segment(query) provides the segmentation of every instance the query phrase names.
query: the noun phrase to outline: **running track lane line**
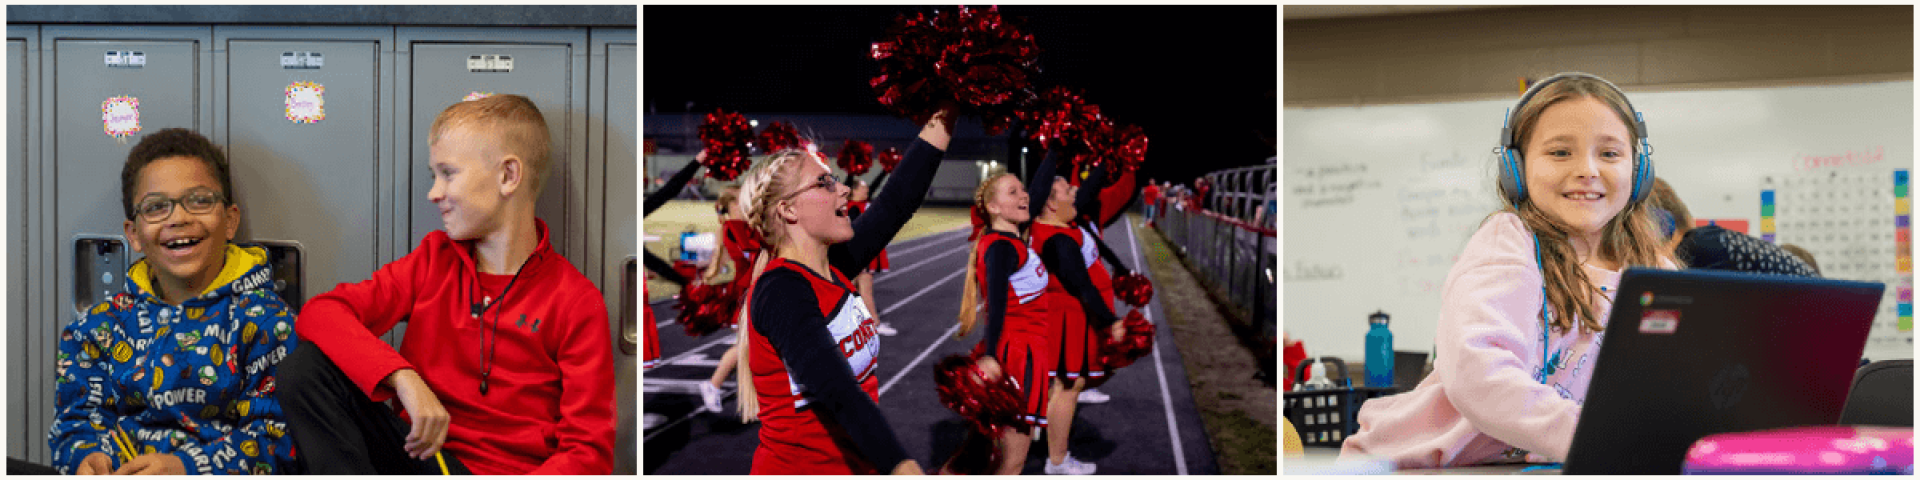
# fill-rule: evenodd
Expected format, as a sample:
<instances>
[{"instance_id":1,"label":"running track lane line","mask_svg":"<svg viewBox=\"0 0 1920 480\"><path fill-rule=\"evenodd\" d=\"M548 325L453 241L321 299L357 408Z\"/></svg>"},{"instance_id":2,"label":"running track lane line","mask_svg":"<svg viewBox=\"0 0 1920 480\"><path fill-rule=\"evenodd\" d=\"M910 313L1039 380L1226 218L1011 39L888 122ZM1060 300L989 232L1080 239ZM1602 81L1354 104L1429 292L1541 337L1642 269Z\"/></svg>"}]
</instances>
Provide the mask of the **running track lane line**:
<instances>
[{"instance_id":1,"label":"running track lane line","mask_svg":"<svg viewBox=\"0 0 1920 480\"><path fill-rule=\"evenodd\" d=\"M890 244L888 248L896 248L895 245L903 246L924 240L928 241L928 245L917 245L911 248L907 248L892 252L889 255L901 255L925 249L937 243L932 241L935 237L950 234L968 231L968 227L958 227L956 228L925 235L911 239L901 241L896 244ZM649 302L650 305L662 305L672 303L676 300L670 298ZM658 237L649 237L654 239L647 241L657 241ZM661 323L657 326L665 326L667 323ZM876 275L876 281L880 279Z\"/></svg>"},{"instance_id":2,"label":"running track lane line","mask_svg":"<svg viewBox=\"0 0 1920 480\"><path fill-rule=\"evenodd\" d=\"M885 315L921 296L964 272L963 269L933 283L890 307L881 313ZM643 437L641 443L643 444L660 433L670 430L674 427L696 416L700 413L706 411L704 407L700 407L681 418L660 427L654 432ZM703 349L722 340L715 340L675 357L675 360ZM903 372L909 370L920 362L932 350L930 349L919 356ZM890 382L881 389L881 394L894 383ZM958 328L957 324L945 335L950 336L953 330ZM894 382L905 376L903 375L896 375ZM936 341L935 346L940 344Z\"/></svg>"},{"instance_id":3,"label":"running track lane line","mask_svg":"<svg viewBox=\"0 0 1920 480\"><path fill-rule=\"evenodd\" d=\"M1176 470L1178 475L1188 475L1187 467L1183 449L1178 437L1178 425L1172 407L1170 396L1170 390L1166 379L1164 363L1162 361L1160 348L1155 348L1152 353L1159 378L1159 383L1169 431L1169 437L1176 462ZM1148 267L1140 262L1137 243L1133 230L1130 217L1125 218L1130 249L1136 267L1144 270ZM1151 308L1142 314L1151 322L1153 318Z\"/></svg>"},{"instance_id":4,"label":"running track lane line","mask_svg":"<svg viewBox=\"0 0 1920 480\"><path fill-rule=\"evenodd\" d=\"M902 379L906 378L906 372L910 372L934 350L940 346L956 332L959 327L957 322L917 356L903 369L879 389L878 396L882 396ZM882 313L883 317L908 302L965 273L964 268L934 282L925 288L904 300L891 306Z\"/></svg>"},{"instance_id":5,"label":"running track lane line","mask_svg":"<svg viewBox=\"0 0 1920 480\"><path fill-rule=\"evenodd\" d=\"M889 271L887 277L891 277L911 270L934 261L964 250L956 250L941 254L899 269L894 269ZM656 328L665 327L676 322L678 320L670 317L669 319L656 322ZM927 248L939 244L934 242L929 242L929 244L915 249L915 250ZM877 274L874 281L877 286L883 279Z\"/></svg>"}]
</instances>

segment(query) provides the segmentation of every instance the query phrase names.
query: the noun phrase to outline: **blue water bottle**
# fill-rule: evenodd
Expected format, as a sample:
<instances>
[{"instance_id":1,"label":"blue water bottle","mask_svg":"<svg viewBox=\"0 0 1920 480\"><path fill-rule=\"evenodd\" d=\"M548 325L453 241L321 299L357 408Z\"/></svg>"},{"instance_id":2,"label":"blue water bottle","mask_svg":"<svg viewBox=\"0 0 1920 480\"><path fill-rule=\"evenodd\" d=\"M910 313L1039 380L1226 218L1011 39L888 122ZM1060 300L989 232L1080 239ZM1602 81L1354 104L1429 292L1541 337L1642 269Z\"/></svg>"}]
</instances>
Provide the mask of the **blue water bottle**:
<instances>
[{"instance_id":1,"label":"blue water bottle","mask_svg":"<svg viewBox=\"0 0 1920 480\"><path fill-rule=\"evenodd\" d=\"M1394 383L1394 353L1392 335L1388 327L1389 316L1383 312L1378 311L1367 318L1371 326L1366 336L1365 357L1365 379L1367 387L1391 387Z\"/></svg>"}]
</instances>

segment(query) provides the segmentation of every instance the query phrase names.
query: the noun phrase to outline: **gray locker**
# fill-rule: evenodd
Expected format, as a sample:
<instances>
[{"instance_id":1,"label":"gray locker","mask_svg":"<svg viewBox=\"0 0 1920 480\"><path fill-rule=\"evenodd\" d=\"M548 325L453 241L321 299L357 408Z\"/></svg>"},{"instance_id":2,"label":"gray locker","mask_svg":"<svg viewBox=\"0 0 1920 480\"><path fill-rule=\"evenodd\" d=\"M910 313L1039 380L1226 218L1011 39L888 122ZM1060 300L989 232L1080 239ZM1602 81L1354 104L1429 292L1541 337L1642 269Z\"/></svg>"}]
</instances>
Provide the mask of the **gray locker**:
<instances>
[{"instance_id":1,"label":"gray locker","mask_svg":"<svg viewBox=\"0 0 1920 480\"><path fill-rule=\"evenodd\" d=\"M33 254L32 231L29 226L37 216L36 202L30 202L32 180L38 177L28 173L36 167L31 117L34 111L33 88L38 86L38 79L34 79L39 28L31 26L8 26L7 63L8 86L7 99L8 155L7 179L8 283L7 300L8 304L6 333L11 342L6 373L8 390L28 391L27 385L30 360L26 356L25 342L31 320L30 305L38 304L33 297L40 283L30 273L39 256ZM28 401L25 395L8 395L6 416L9 422L25 426ZM8 456L24 458L27 454L27 442L14 441L7 444ZM25 433L25 428L13 428L9 433ZM14 434L11 438L31 438Z\"/></svg>"},{"instance_id":2,"label":"gray locker","mask_svg":"<svg viewBox=\"0 0 1920 480\"><path fill-rule=\"evenodd\" d=\"M396 181L405 181L396 192L396 214L405 221L397 222L408 236L397 236L393 259L410 252L427 234L444 227L436 206L427 199L433 180L427 167L430 160L428 136L434 118L444 109L474 92L526 95L539 108L550 130L551 147L548 177L536 207L536 215L547 222L551 246L583 273L589 272L584 257L585 225L585 182L577 180L584 176L586 141L586 30L577 28L473 28L396 26L395 63L406 67L396 68L396 149L400 155L390 171ZM406 325L402 323L385 338L396 347L402 342ZM501 55L508 58L511 68L498 68Z\"/></svg>"},{"instance_id":3,"label":"gray locker","mask_svg":"<svg viewBox=\"0 0 1920 480\"><path fill-rule=\"evenodd\" d=\"M210 109L209 68L210 27L134 26L44 26L41 40L51 49L43 57L51 62L39 73L47 109L41 117L53 130L42 134L48 170L41 177L58 196L57 200L41 197L51 205L51 235L41 238L53 246L56 276L51 306L33 319L27 333L27 358L40 363L29 366L29 376L36 377L29 387L27 422L18 429L24 439L41 439L53 416L52 360L58 328L75 318L86 305L121 290L128 251L121 239L124 214L120 201L119 174L129 149L146 133L176 126L204 131ZM138 98L141 130L121 140L104 133L101 106L108 98L126 96ZM28 460L44 462L50 460L44 441L28 445ZM109 52L121 54L117 66ZM127 53L134 52L142 61L135 62Z\"/></svg>"},{"instance_id":4,"label":"gray locker","mask_svg":"<svg viewBox=\"0 0 1920 480\"><path fill-rule=\"evenodd\" d=\"M371 27L314 27L297 29L223 26L216 30L216 53L216 125L230 156L237 201L243 212L240 240L263 243L282 261L275 265L282 296L297 308L306 300L341 283L367 280L376 268L377 201L382 193L377 172L382 160L390 157L392 133L380 120L391 100L382 97L382 45L390 45L391 28ZM291 85L320 86L323 118L291 117L286 104Z\"/></svg>"},{"instance_id":5,"label":"gray locker","mask_svg":"<svg viewBox=\"0 0 1920 480\"><path fill-rule=\"evenodd\" d=\"M579 29L515 30L512 38L524 43L479 43L507 37L496 30L432 29L403 29L399 46L410 49L410 78L402 80L409 86L407 119L412 130L403 141L409 153L407 173L413 187L405 199L410 208L411 248L428 233L443 227L436 206L426 199L433 182L426 167L429 160L427 138L433 119L443 110L474 92L524 95L533 101L543 114L552 136L550 172L535 213L549 224L551 245L584 273L584 238L574 233L583 230L584 184L578 178L585 162L580 135L585 130L576 117L584 116L584 31ZM475 57L489 59L510 58L512 69L470 68ZM481 33L471 39L459 33Z\"/></svg>"},{"instance_id":6,"label":"gray locker","mask_svg":"<svg viewBox=\"0 0 1920 480\"><path fill-rule=\"evenodd\" d=\"M637 57L634 29L594 29L591 33L592 54L588 149L589 171L588 246L590 270L584 271L601 288L612 325L618 387L616 397L619 426L615 450L615 475L638 474L635 437L637 433L636 360L637 334L634 274L637 226L636 166L638 162Z\"/></svg>"}]
</instances>

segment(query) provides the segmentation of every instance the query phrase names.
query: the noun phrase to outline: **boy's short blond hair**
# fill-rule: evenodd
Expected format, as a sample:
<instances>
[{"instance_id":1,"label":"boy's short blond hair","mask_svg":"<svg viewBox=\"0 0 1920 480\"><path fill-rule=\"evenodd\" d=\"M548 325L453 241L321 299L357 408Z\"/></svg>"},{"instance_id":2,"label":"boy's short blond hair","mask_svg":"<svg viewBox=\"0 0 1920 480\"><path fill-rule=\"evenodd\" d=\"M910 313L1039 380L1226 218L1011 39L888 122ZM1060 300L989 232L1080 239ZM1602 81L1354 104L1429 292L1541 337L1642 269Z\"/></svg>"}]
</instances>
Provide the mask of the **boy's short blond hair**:
<instances>
[{"instance_id":1,"label":"boy's short blond hair","mask_svg":"<svg viewBox=\"0 0 1920 480\"><path fill-rule=\"evenodd\" d=\"M490 141L495 153L517 155L526 162L528 173L527 179L533 195L537 197L541 191L549 171L551 138L543 116L535 105L524 96L509 94L496 94L484 98L456 103L441 112L430 127L429 145L435 145L447 132L457 128L465 128L469 131L484 133L473 138Z\"/></svg>"}]
</instances>

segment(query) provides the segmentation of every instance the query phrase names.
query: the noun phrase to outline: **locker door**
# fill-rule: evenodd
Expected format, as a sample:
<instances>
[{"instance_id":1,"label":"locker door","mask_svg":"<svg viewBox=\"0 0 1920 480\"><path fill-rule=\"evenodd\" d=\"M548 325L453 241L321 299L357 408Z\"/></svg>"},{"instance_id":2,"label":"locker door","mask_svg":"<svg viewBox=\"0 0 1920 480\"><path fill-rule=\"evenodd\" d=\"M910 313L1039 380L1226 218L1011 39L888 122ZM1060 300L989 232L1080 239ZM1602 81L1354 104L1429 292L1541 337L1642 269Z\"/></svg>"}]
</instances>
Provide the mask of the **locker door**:
<instances>
[{"instance_id":1,"label":"locker door","mask_svg":"<svg viewBox=\"0 0 1920 480\"><path fill-rule=\"evenodd\" d=\"M569 193L579 188L570 177L569 121L575 113L572 109L572 78L577 74L570 59L576 46L562 45L417 43L412 46L411 113L411 134L404 140L411 152L408 168L412 189L404 202L410 206L412 235L409 247L416 246L426 234L444 227L437 207L426 198L434 182L427 168L430 158L427 140L433 120L441 111L475 92L523 95L531 99L540 110L549 128L552 141L551 158L547 179L536 208L536 215L548 224L550 241L554 248L580 268L578 252L570 251L569 215L580 215L570 210ZM490 71L486 68L469 68L469 60L478 57L493 58L510 56L513 66L512 71Z\"/></svg>"},{"instance_id":2,"label":"locker door","mask_svg":"<svg viewBox=\"0 0 1920 480\"><path fill-rule=\"evenodd\" d=\"M635 404L637 324L636 284L632 283L638 218L636 204L638 144L637 101L637 53L633 30L596 29L592 34L596 56L604 59L595 70L590 125L599 124L589 141L589 161L596 163L588 176L594 183L590 197L600 196L603 207L589 214L590 231L597 230L601 237L590 243L589 250L599 247L593 271L587 273L601 289L608 309L615 352L619 433L615 446L615 474L637 474L636 436L639 431Z\"/></svg>"},{"instance_id":3,"label":"locker door","mask_svg":"<svg viewBox=\"0 0 1920 480\"><path fill-rule=\"evenodd\" d=\"M270 249L298 245L299 264L275 265L283 298L297 308L306 300L341 283L366 280L377 266L374 261L379 133L379 43L375 41L318 41L226 40L226 87L221 94L236 197L243 212L241 240L269 242ZM320 102L319 111L288 107L289 97L309 102L316 91Z\"/></svg>"},{"instance_id":4,"label":"locker door","mask_svg":"<svg viewBox=\"0 0 1920 480\"><path fill-rule=\"evenodd\" d=\"M52 226L55 302L38 321L43 332L29 333L29 358L52 359L58 329L78 317L84 308L122 290L125 270L131 254L121 238L125 216L121 201L120 171L130 150L145 134L176 126L204 131L208 99L203 54L210 41L206 27L43 27L43 39L51 49L51 62L42 77L51 93L45 118L53 129L47 149L54 199ZM106 133L102 105L115 96L137 99L140 130L120 139ZM28 432L43 431L50 425L55 406L51 366L38 368L44 378L29 398ZM49 461L43 436L30 435L39 445L29 445L29 459ZM120 54L118 67L108 62L108 51Z\"/></svg>"},{"instance_id":5,"label":"locker door","mask_svg":"<svg viewBox=\"0 0 1920 480\"><path fill-rule=\"evenodd\" d=\"M29 175L29 109L30 87L38 84L28 66L28 35L37 41L37 29L30 27L10 27L7 42L7 126L8 258L7 324L6 331L11 343L7 370L8 388L21 392L7 396L7 418L16 425L9 428L9 438L30 438L25 424L28 365L24 343L30 318L27 307L30 302L28 269L30 236L28 224L32 212L27 185L35 179ZM8 456L26 458L26 442L8 442Z\"/></svg>"}]
</instances>

